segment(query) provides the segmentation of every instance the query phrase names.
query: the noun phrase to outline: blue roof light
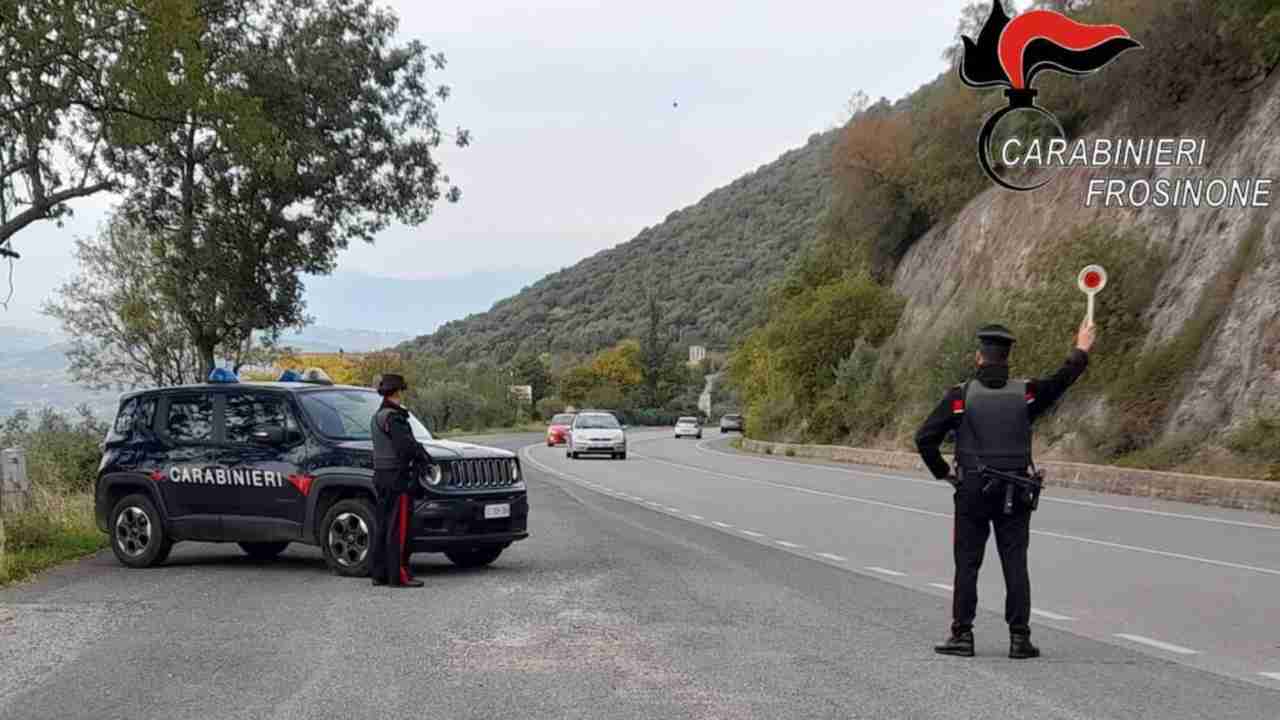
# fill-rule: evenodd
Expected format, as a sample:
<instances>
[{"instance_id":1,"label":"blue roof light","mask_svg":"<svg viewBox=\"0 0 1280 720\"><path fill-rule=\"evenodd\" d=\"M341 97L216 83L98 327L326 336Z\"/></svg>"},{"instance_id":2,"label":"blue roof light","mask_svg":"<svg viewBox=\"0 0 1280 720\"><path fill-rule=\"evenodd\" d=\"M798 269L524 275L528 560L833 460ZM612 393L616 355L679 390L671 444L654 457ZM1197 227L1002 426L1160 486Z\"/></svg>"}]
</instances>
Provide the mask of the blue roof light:
<instances>
[{"instance_id":1,"label":"blue roof light","mask_svg":"<svg viewBox=\"0 0 1280 720\"><path fill-rule=\"evenodd\" d=\"M209 374L208 383L235 383L239 382L237 377L231 370L224 368L216 368Z\"/></svg>"},{"instance_id":2,"label":"blue roof light","mask_svg":"<svg viewBox=\"0 0 1280 720\"><path fill-rule=\"evenodd\" d=\"M286 369L281 375L278 380L278 382L298 382L302 379L300 374L296 371L292 369Z\"/></svg>"}]
</instances>

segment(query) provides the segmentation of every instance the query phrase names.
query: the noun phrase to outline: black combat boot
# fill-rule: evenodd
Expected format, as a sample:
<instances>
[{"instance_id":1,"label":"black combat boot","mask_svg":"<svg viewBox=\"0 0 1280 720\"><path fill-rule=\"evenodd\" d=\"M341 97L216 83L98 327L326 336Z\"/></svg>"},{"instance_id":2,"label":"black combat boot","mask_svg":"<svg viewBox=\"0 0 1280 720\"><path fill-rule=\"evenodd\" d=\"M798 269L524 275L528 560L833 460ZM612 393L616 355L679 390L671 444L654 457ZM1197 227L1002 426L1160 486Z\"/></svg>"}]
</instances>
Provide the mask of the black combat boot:
<instances>
[{"instance_id":1,"label":"black combat boot","mask_svg":"<svg viewBox=\"0 0 1280 720\"><path fill-rule=\"evenodd\" d=\"M1012 659L1026 659L1037 658L1041 654L1039 648L1032 643L1028 634L1011 634L1009 657Z\"/></svg>"},{"instance_id":2,"label":"black combat boot","mask_svg":"<svg viewBox=\"0 0 1280 720\"><path fill-rule=\"evenodd\" d=\"M974 643L974 637L972 631L957 632L953 631L948 639L943 643L935 646L935 652L939 654L964 657L971 657L975 656Z\"/></svg>"}]
</instances>

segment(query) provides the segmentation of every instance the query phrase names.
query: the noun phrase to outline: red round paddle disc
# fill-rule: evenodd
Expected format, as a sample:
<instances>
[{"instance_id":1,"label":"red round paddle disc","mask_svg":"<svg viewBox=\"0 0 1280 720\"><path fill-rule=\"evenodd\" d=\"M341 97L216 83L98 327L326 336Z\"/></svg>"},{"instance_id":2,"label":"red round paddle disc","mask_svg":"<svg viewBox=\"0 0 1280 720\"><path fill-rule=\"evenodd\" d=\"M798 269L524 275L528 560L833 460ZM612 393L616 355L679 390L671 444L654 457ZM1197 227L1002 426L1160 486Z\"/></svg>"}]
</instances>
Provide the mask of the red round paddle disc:
<instances>
[{"instance_id":1,"label":"red round paddle disc","mask_svg":"<svg viewBox=\"0 0 1280 720\"><path fill-rule=\"evenodd\" d=\"M1095 271L1091 271L1085 274L1084 282L1085 286L1090 289L1096 289L1102 284L1102 278L1101 274Z\"/></svg>"}]
</instances>

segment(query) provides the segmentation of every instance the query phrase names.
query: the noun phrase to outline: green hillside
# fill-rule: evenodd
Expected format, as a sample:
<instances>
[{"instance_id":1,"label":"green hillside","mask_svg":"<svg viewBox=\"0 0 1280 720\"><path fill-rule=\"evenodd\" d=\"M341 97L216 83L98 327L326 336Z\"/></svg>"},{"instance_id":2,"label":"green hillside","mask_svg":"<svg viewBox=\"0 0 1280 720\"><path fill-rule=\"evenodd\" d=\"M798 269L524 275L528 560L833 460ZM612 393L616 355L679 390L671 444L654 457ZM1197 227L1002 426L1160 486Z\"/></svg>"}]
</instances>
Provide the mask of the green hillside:
<instances>
[{"instance_id":1,"label":"green hillside","mask_svg":"<svg viewBox=\"0 0 1280 720\"><path fill-rule=\"evenodd\" d=\"M756 319L748 315L755 296L784 273L789 263L812 243L819 218L828 204L829 164L836 132L813 135L805 145L710 194L696 204L669 215L661 224L644 229L635 238L548 276L517 294L495 304L491 310L443 325L437 332L404 343L400 348L433 353L453 362L486 360L502 364L519 352L590 353L640 333L648 291L657 292L664 312L680 342L723 347Z\"/></svg>"}]
</instances>

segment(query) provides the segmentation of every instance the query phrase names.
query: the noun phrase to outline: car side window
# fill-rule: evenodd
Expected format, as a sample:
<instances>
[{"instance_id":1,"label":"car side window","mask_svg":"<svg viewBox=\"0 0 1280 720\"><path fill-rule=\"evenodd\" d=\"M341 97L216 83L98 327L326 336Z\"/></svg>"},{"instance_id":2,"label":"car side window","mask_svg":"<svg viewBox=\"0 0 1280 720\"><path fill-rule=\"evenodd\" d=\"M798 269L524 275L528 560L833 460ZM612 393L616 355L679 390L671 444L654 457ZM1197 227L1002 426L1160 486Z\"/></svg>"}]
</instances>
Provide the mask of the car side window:
<instances>
[{"instance_id":1,"label":"car side window","mask_svg":"<svg viewBox=\"0 0 1280 720\"><path fill-rule=\"evenodd\" d=\"M289 431L297 431L297 426L289 412L284 398L267 394L228 394L225 406L225 438L228 443L250 444L254 431L267 426L277 426Z\"/></svg>"},{"instance_id":2,"label":"car side window","mask_svg":"<svg viewBox=\"0 0 1280 720\"><path fill-rule=\"evenodd\" d=\"M209 394L176 396L170 399L164 426L167 436L175 442L211 442L214 438L214 398Z\"/></svg>"}]
</instances>

